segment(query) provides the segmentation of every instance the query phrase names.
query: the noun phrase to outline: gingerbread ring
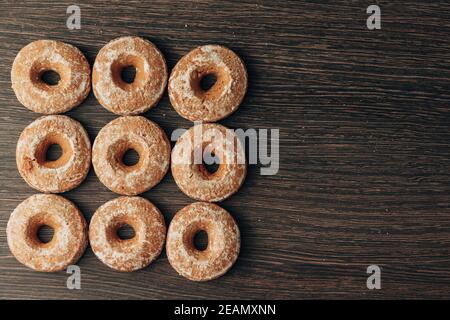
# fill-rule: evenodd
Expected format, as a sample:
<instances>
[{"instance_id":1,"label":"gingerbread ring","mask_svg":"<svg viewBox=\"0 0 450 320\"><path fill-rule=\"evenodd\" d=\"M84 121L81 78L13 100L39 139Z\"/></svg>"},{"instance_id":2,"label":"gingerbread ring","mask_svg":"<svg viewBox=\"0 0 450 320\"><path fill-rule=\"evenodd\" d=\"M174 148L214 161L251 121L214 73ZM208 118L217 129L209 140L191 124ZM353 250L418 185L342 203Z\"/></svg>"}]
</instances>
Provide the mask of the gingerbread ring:
<instances>
[{"instance_id":1,"label":"gingerbread ring","mask_svg":"<svg viewBox=\"0 0 450 320\"><path fill-rule=\"evenodd\" d=\"M141 38L127 36L129 37L121 37L111 41L101 49L96 58L93 69L93 89L96 97L102 106L111 112L121 115L133 115L142 113L155 106L163 95L167 83L168 73L166 63L162 54L153 43ZM122 71L128 67L134 67L137 71L134 79L130 84L123 80L122 75Z\"/></svg>"},{"instance_id":2,"label":"gingerbread ring","mask_svg":"<svg viewBox=\"0 0 450 320\"><path fill-rule=\"evenodd\" d=\"M50 116L44 116L39 118L26 127L19 137L16 150L16 161L19 172L25 181L33 188L42 192L61 193L72 189L78 186L86 177L90 168L91 154L91 146L89 138L86 132L80 123L67 116L61 115L52 115ZM62 154L57 160L51 161L46 158L46 153L49 147L55 144L59 145L62 150Z\"/></svg>"},{"instance_id":3,"label":"gingerbread ring","mask_svg":"<svg viewBox=\"0 0 450 320\"><path fill-rule=\"evenodd\" d=\"M45 40L39 40L31 43L21 49L14 60L11 72L12 87L19 101L27 108L37 113L50 114L63 113L73 108L81 103L87 96L90 90L90 67L84 55L76 47L59 41ZM59 82L54 85L48 84L42 80L42 76L49 71L56 72L60 78Z\"/></svg>"},{"instance_id":4,"label":"gingerbread ring","mask_svg":"<svg viewBox=\"0 0 450 320\"><path fill-rule=\"evenodd\" d=\"M117 118L109 123L101 129L94 142L93 149L93 165L96 173L100 181L113 192L124 195L136 195L145 192L160 182L169 169L171 148L168 138L162 129L155 123L141 116L126 116ZM139 160L135 165L127 166L123 161L123 157L128 150L135 150L139 156Z\"/></svg>"},{"instance_id":5,"label":"gingerbread ring","mask_svg":"<svg viewBox=\"0 0 450 320\"><path fill-rule=\"evenodd\" d=\"M62 270L68 266L76 263L83 253L88 243L88 235L86 222L82 214L73 203L61 196L44 194L37 194L28 198L18 205L11 215L7 225L7 239L10 250L17 260L26 266L35 270L43 272L54 272ZM50 226L54 231L53 237L48 243L43 243L37 236L38 230L43 226Z\"/></svg>"},{"instance_id":6,"label":"gingerbread ring","mask_svg":"<svg viewBox=\"0 0 450 320\"><path fill-rule=\"evenodd\" d=\"M129 272L143 268L147 266L160 255L164 245L166 234L166 228L163 216L157 208L149 201L140 197L120 197L106 203L99 207L93 216L90 223L89 232L90 244L96 256L106 265L118 271ZM124 240L119 237L117 233L120 228L125 225L130 225L136 234L133 238Z\"/></svg>"},{"instance_id":7,"label":"gingerbread ring","mask_svg":"<svg viewBox=\"0 0 450 320\"><path fill-rule=\"evenodd\" d=\"M240 234L239 229L234 219L226 210L212 203L197 202L189 205L177 212L170 224L167 237L166 250L168 259L173 268L181 275L193 281L205 281L217 278L223 275L230 269L237 259L240 249ZM206 249L202 251L198 250L194 244L194 236L201 231L207 232L208 238L208 243Z\"/></svg>"},{"instance_id":8,"label":"gingerbread ring","mask_svg":"<svg viewBox=\"0 0 450 320\"><path fill-rule=\"evenodd\" d=\"M169 81L168 91L171 103L177 112L183 117L189 120L194 121L214 122L226 117L235 111L242 102L247 90L247 74L245 66L240 58L231 50L222 46L216 45L206 45L193 50L183 57L176 65L172 71ZM207 90L202 89L201 84L202 79L209 75L216 76L216 81L212 87Z\"/></svg>"},{"instance_id":9,"label":"gingerbread ring","mask_svg":"<svg viewBox=\"0 0 450 320\"><path fill-rule=\"evenodd\" d=\"M172 152L172 174L178 187L188 196L197 200L212 202L222 201L232 195L239 189L243 182L246 174L245 153L239 139L232 131L221 125L217 124L201 124L191 128L182 135L178 140ZM204 157L207 151L212 155L219 158L220 163L216 172L209 172L204 164Z\"/></svg>"}]
</instances>

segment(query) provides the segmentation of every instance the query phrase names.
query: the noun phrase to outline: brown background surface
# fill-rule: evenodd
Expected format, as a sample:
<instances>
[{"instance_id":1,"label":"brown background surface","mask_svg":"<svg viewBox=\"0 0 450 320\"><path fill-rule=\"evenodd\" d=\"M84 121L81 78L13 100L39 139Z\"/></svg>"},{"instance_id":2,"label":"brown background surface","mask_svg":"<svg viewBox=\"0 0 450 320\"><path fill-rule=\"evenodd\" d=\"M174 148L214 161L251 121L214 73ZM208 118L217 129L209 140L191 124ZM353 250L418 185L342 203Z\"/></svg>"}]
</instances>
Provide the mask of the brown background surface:
<instances>
[{"instance_id":1,"label":"brown background surface","mask_svg":"<svg viewBox=\"0 0 450 320\"><path fill-rule=\"evenodd\" d=\"M66 8L74 1L56 4L52 1L0 1L0 180L0 298L284 298L450 298L450 161L450 67L450 6L447 1L249 1L224 2L202 1L121 1L75 1L81 7L82 30L66 29ZM199 45L217 43L230 47L244 59L249 71L249 92L240 110L220 123L233 128L280 128L280 172L274 176L260 176L258 165L252 165L243 189L221 204L236 217L242 233L242 251L235 267L222 278L206 283L195 283L178 276L168 263L165 253L149 267L139 272L125 274L111 271L97 259L89 248L79 262L82 272L82 290L66 290L67 273L44 274L31 271L17 262L7 247L5 228L10 214L21 201L35 193L20 177L15 164L15 144L23 128L39 116L20 105L10 87L10 70L14 57L23 46L34 40L49 38L65 41L80 48L92 64L99 49L114 37L135 34L149 39L163 51L170 69L188 51ZM87 180L78 188L63 195L76 203L89 220L98 206L117 196L102 186L91 170ZM168 224L175 212L193 201L181 194L169 173L160 185L142 195L159 206ZM83 123L93 140L100 129L116 116L99 106L92 93L84 103L66 114ZM144 115L160 124L169 135L175 128L192 126L172 109L166 93L159 105ZM382 30L370 31L366 28L366 6L377 2L382 8ZM366 288L366 267L372 264L382 266L382 290L370 291Z\"/></svg>"}]
</instances>

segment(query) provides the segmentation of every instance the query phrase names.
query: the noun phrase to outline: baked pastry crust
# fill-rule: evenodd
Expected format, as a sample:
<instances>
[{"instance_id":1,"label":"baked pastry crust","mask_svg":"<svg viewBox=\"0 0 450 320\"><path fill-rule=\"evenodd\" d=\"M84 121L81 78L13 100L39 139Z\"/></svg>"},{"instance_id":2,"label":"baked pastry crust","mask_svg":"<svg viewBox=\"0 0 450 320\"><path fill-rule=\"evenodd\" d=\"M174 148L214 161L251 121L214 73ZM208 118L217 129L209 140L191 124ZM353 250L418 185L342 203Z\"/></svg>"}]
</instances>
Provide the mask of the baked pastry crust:
<instances>
[{"instance_id":1,"label":"baked pastry crust","mask_svg":"<svg viewBox=\"0 0 450 320\"><path fill-rule=\"evenodd\" d=\"M182 135L177 141L172 153L172 161L171 170L175 181L181 191L191 198L202 201L214 202L221 201L229 197L239 189L245 180L246 172L245 153L238 138L232 131L221 125L217 124L201 124L191 128ZM201 161L197 156L202 157L206 149L207 149L221 160L217 171L213 173L209 172Z\"/></svg>"},{"instance_id":2,"label":"baked pastry crust","mask_svg":"<svg viewBox=\"0 0 450 320\"><path fill-rule=\"evenodd\" d=\"M171 149L169 140L163 130L155 123L142 116L126 116L115 119L102 128L96 138L93 145L93 154L92 158L94 169L100 181L113 192L124 195L136 195L145 192L160 182L167 172L170 165L170 157ZM135 150L139 155L139 162L132 166L128 166L123 163L123 155L130 149Z\"/></svg>"},{"instance_id":3,"label":"baked pastry crust","mask_svg":"<svg viewBox=\"0 0 450 320\"><path fill-rule=\"evenodd\" d=\"M19 101L27 108L35 112L45 114L54 114L63 113L70 110L81 103L87 96L90 90L90 67L88 62L80 50L69 44L60 41L48 40L38 40L27 45L19 51L13 63L11 74L12 87ZM58 73L60 77L59 82L55 85L50 85L41 80L41 75L47 71L54 71Z\"/></svg>"},{"instance_id":4,"label":"baked pastry crust","mask_svg":"<svg viewBox=\"0 0 450 320\"><path fill-rule=\"evenodd\" d=\"M159 256L164 246L166 234L166 228L163 216L157 208L149 201L140 197L119 197L104 204L98 208L91 220L89 228L89 235L91 247L98 258L106 265L116 270L124 272L131 272L146 267ZM132 239L122 240L117 234L117 230L126 224L130 225L134 229L135 235Z\"/></svg>"},{"instance_id":5,"label":"baked pastry crust","mask_svg":"<svg viewBox=\"0 0 450 320\"><path fill-rule=\"evenodd\" d=\"M94 62L92 79L94 94L102 106L111 112L120 115L134 115L142 113L155 106L161 98L164 92L167 82L168 72L165 60L162 54L154 44L149 41L139 37L126 36L118 38L111 41L100 50ZM123 69L131 66L136 69L136 75L132 83L128 83L123 80L121 74Z\"/></svg>"},{"instance_id":6,"label":"baked pastry crust","mask_svg":"<svg viewBox=\"0 0 450 320\"><path fill-rule=\"evenodd\" d=\"M204 45L193 50L183 57L180 60L173 69L169 80L168 91L171 103L178 114L187 119L193 121L214 122L224 118L236 111L243 100L247 90L247 72L244 64L240 58L231 50L225 47L217 45ZM201 88L201 80L208 75L214 75L216 78L216 82L210 89L206 91Z\"/></svg>"},{"instance_id":7,"label":"baked pastry crust","mask_svg":"<svg viewBox=\"0 0 450 320\"><path fill-rule=\"evenodd\" d=\"M28 198L18 205L11 215L7 225L7 239L10 250L17 260L26 266L37 271L46 272L54 272L63 270L68 266L76 263L83 254L88 243L88 235L86 222L82 214L73 203L61 196L46 194L37 194ZM46 243L41 242L37 235L39 228L45 225L51 227L54 231L53 239Z\"/></svg>"},{"instance_id":8,"label":"baked pastry crust","mask_svg":"<svg viewBox=\"0 0 450 320\"><path fill-rule=\"evenodd\" d=\"M181 275L193 281L205 281L214 279L220 277L230 269L237 259L240 249L240 234L238 226L232 216L224 209L215 204L202 202L198 202L189 205L177 212L170 224L167 235L166 250L168 259L173 268ZM193 241L194 237L200 231L205 231L208 236L208 245L205 250L199 251L194 245Z\"/></svg>"},{"instance_id":9,"label":"baked pastry crust","mask_svg":"<svg viewBox=\"0 0 450 320\"><path fill-rule=\"evenodd\" d=\"M91 145L88 135L85 130L79 122L64 115L51 115L41 117L36 120L26 127L21 134L17 143L16 154L16 161L19 172L25 181L33 188L45 193L62 193L77 187L86 177L89 171L91 159ZM46 158L46 153L49 147L54 144L58 144L62 150L62 155L56 161L48 161Z\"/></svg>"}]
</instances>

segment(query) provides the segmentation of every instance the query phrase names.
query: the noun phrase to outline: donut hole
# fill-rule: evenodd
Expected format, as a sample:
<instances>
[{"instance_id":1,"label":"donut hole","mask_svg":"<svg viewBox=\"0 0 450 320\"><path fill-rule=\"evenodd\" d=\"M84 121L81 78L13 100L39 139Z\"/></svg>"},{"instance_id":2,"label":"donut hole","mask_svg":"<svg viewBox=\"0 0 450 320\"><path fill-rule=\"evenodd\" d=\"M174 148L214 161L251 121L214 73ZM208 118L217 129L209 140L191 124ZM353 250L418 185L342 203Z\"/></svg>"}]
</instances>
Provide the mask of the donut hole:
<instances>
[{"instance_id":1,"label":"donut hole","mask_svg":"<svg viewBox=\"0 0 450 320\"><path fill-rule=\"evenodd\" d=\"M214 145L206 143L201 146L202 150L201 149L202 154L201 163L196 163L199 171L205 179L211 179L220 174L221 169L222 165L221 166L222 161L220 156L215 150ZM193 153L201 151L197 149ZM194 159L196 157L194 153ZM198 161L196 158L194 161Z\"/></svg>"},{"instance_id":2,"label":"donut hole","mask_svg":"<svg viewBox=\"0 0 450 320\"><path fill-rule=\"evenodd\" d=\"M116 233L117 237L121 240L129 240L134 238L135 236L135 231L133 227L126 223L125 224L119 225L116 231Z\"/></svg>"},{"instance_id":3,"label":"donut hole","mask_svg":"<svg viewBox=\"0 0 450 320\"><path fill-rule=\"evenodd\" d=\"M135 149L131 148L128 148L124 153L121 160L124 165L129 167L137 165L139 162L139 154Z\"/></svg>"},{"instance_id":4,"label":"donut hole","mask_svg":"<svg viewBox=\"0 0 450 320\"><path fill-rule=\"evenodd\" d=\"M193 245L195 249L199 251L203 251L207 249L208 245L208 235L206 231L204 230L199 230L194 234L193 241Z\"/></svg>"},{"instance_id":5,"label":"donut hole","mask_svg":"<svg viewBox=\"0 0 450 320\"><path fill-rule=\"evenodd\" d=\"M40 89L45 91L59 89L65 85L70 82L71 72L71 68L65 65L58 63L54 63L46 60L42 61L39 60L34 62L30 70L30 77L32 82Z\"/></svg>"},{"instance_id":6,"label":"donut hole","mask_svg":"<svg viewBox=\"0 0 450 320\"><path fill-rule=\"evenodd\" d=\"M35 157L38 163L43 166L49 168L58 168L63 166L69 161L72 156L73 152L69 142L63 136L55 134L48 134L41 142L36 149L35 153Z\"/></svg>"},{"instance_id":7,"label":"donut hole","mask_svg":"<svg viewBox=\"0 0 450 320\"><path fill-rule=\"evenodd\" d=\"M54 86L58 85L58 84L61 79L59 73L53 70L46 70L40 73L40 80L46 84L50 86Z\"/></svg>"},{"instance_id":8,"label":"donut hole","mask_svg":"<svg viewBox=\"0 0 450 320\"><path fill-rule=\"evenodd\" d=\"M62 149L60 145L58 144L52 144L47 148L46 155L46 161L55 161L59 159L62 155Z\"/></svg>"},{"instance_id":9,"label":"donut hole","mask_svg":"<svg viewBox=\"0 0 450 320\"><path fill-rule=\"evenodd\" d=\"M127 216L120 215L112 220L109 224L106 229L106 235L109 243L114 247L119 250L127 250L130 248L134 247L139 240L138 229L139 231L139 222Z\"/></svg>"},{"instance_id":10,"label":"donut hole","mask_svg":"<svg viewBox=\"0 0 450 320\"><path fill-rule=\"evenodd\" d=\"M206 260L210 258L212 252L210 249L214 247L214 229L208 221L198 220L194 221L187 226L183 232L183 245L186 251L191 255L195 257L200 260Z\"/></svg>"},{"instance_id":11,"label":"donut hole","mask_svg":"<svg viewBox=\"0 0 450 320\"><path fill-rule=\"evenodd\" d=\"M211 73L203 76L200 80L200 87L203 91L207 91L211 89L213 87L217 80L217 76L215 74Z\"/></svg>"},{"instance_id":12,"label":"donut hole","mask_svg":"<svg viewBox=\"0 0 450 320\"><path fill-rule=\"evenodd\" d=\"M131 90L142 85L146 80L148 76L147 72L145 72L145 68L146 64L143 58L135 56L127 55L120 56L112 63L111 68L113 82L119 87L124 90Z\"/></svg>"},{"instance_id":13,"label":"donut hole","mask_svg":"<svg viewBox=\"0 0 450 320\"><path fill-rule=\"evenodd\" d=\"M130 65L131 66L126 66L122 68L121 73L121 80L129 84L133 83L135 79L136 75L136 69L134 66Z\"/></svg>"},{"instance_id":14,"label":"donut hole","mask_svg":"<svg viewBox=\"0 0 450 320\"><path fill-rule=\"evenodd\" d=\"M129 139L125 138L116 141L109 146L108 153L110 153L114 161L113 165L119 169L128 172L138 170L143 164L146 157L148 157L148 153L145 148L145 146L141 141L137 140L130 141Z\"/></svg>"},{"instance_id":15,"label":"donut hole","mask_svg":"<svg viewBox=\"0 0 450 320\"><path fill-rule=\"evenodd\" d=\"M37 238L42 244L46 244L50 242L53 238L54 234L54 230L51 226L47 225L44 224L44 225L39 226L36 233Z\"/></svg>"},{"instance_id":16,"label":"donut hole","mask_svg":"<svg viewBox=\"0 0 450 320\"><path fill-rule=\"evenodd\" d=\"M38 248L45 247L50 247L56 240L56 231L60 226L58 222L53 219L50 215L44 212L42 212L32 216L27 222L26 228L25 230L27 243L32 247Z\"/></svg>"},{"instance_id":17,"label":"donut hole","mask_svg":"<svg viewBox=\"0 0 450 320\"><path fill-rule=\"evenodd\" d=\"M214 100L220 97L224 88L231 80L230 76L223 70L215 66L202 66L193 71L190 78L190 83L193 90L196 96L202 99Z\"/></svg>"},{"instance_id":18,"label":"donut hole","mask_svg":"<svg viewBox=\"0 0 450 320\"><path fill-rule=\"evenodd\" d=\"M220 165L220 160L218 156L217 156L213 153L211 153L207 158L203 157L202 168L203 170L207 170L206 171L205 173L208 175L212 175L216 173L219 169Z\"/></svg>"}]
</instances>

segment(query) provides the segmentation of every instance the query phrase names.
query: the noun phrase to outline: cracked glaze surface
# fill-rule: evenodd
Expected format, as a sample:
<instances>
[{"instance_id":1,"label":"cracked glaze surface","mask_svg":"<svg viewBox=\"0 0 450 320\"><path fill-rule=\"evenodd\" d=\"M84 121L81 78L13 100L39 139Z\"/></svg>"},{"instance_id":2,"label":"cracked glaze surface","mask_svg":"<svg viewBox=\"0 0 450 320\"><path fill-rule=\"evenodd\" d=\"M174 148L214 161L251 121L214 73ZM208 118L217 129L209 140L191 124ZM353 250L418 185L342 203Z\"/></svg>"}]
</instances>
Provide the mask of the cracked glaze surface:
<instances>
[{"instance_id":1,"label":"cracked glaze surface","mask_svg":"<svg viewBox=\"0 0 450 320\"><path fill-rule=\"evenodd\" d=\"M180 60L173 69L169 80L168 91L171 103L175 110L183 117L192 121L197 121L214 122L226 117L235 111L241 103L247 90L247 72L245 66L240 58L232 51L225 47L217 45L204 45L193 50L183 57ZM210 89L206 91L201 88L200 82L206 75L214 75L216 78L216 82Z\"/></svg>"},{"instance_id":2,"label":"cracked glaze surface","mask_svg":"<svg viewBox=\"0 0 450 320\"><path fill-rule=\"evenodd\" d=\"M201 124L191 128L182 135L178 140L172 152L172 163L171 168L172 174L176 183L183 193L194 199L203 201L214 202L221 201L229 197L239 189L243 183L246 175L245 153L238 138L230 129L218 124ZM196 159L199 150L210 148L220 160L219 169L213 173L209 173L202 164L200 159Z\"/></svg>"},{"instance_id":3,"label":"cracked glaze surface","mask_svg":"<svg viewBox=\"0 0 450 320\"><path fill-rule=\"evenodd\" d=\"M145 192L160 182L167 172L170 165L170 156L171 150L170 143L164 131L155 123L141 116L123 116L115 119L102 128L96 138L93 145L93 154L92 159L95 172L101 182L112 191L124 195L136 195ZM131 167L124 164L122 158L126 151L133 148L139 155L139 162Z\"/></svg>"},{"instance_id":4,"label":"cracked glaze surface","mask_svg":"<svg viewBox=\"0 0 450 320\"><path fill-rule=\"evenodd\" d=\"M129 272L143 268L147 266L160 255L163 248L166 235L166 228L163 216L157 208L149 201L140 197L127 197L123 196L109 201L98 208L91 220L89 231L90 244L96 256L106 265L118 271ZM132 239L124 240L120 239L117 234L117 230L126 223L134 229L135 235Z\"/></svg>"},{"instance_id":5,"label":"cracked glaze surface","mask_svg":"<svg viewBox=\"0 0 450 320\"><path fill-rule=\"evenodd\" d=\"M84 252L88 242L87 224L82 214L73 203L61 196L45 194L37 194L28 198L18 205L11 215L7 225L7 239L10 250L17 260L28 267L37 271L48 272L54 272L62 270L68 266L76 263ZM38 239L37 234L38 228L44 225L47 225L54 229L54 235L51 241L47 243L43 243Z\"/></svg>"},{"instance_id":6,"label":"cracked glaze surface","mask_svg":"<svg viewBox=\"0 0 450 320\"><path fill-rule=\"evenodd\" d=\"M240 249L240 234L238 226L232 216L224 209L215 204L202 202L198 202L189 205L177 212L170 224L167 237L166 250L169 261L173 268L181 275L193 281L205 281L214 279L220 277L230 269L237 259ZM208 235L208 245L206 249L202 251L196 249L193 242L194 235L200 231L205 231Z\"/></svg>"},{"instance_id":7,"label":"cracked glaze surface","mask_svg":"<svg viewBox=\"0 0 450 320\"><path fill-rule=\"evenodd\" d=\"M20 174L27 183L32 187L42 192L59 193L70 190L78 186L86 177L90 168L91 154L91 144L88 136L85 130L79 122L63 115L42 116L26 127L21 134L17 143L16 152L16 163ZM51 144L59 144L62 149L62 155L57 161L47 161L45 158L46 151Z\"/></svg>"},{"instance_id":8,"label":"cracked glaze surface","mask_svg":"<svg viewBox=\"0 0 450 320\"><path fill-rule=\"evenodd\" d=\"M167 82L168 72L165 60L162 54L154 44L147 40L137 37L128 36L118 38L111 41L102 48L99 52L94 63L93 70L93 89L96 97L102 106L111 112L121 115L134 115L142 113L155 106L161 98L164 92ZM124 82L121 77L121 72L125 67L133 66L136 70L135 80L131 83Z\"/></svg>"},{"instance_id":9,"label":"cracked glaze surface","mask_svg":"<svg viewBox=\"0 0 450 320\"><path fill-rule=\"evenodd\" d=\"M73 46L59 41L47 40L39 40L31 43L20 50L14 61L11 72L11 77L12 87L19 101L27 108L37 113L50 114L63 113L73 108L81 103L87 96L90 90L90 67L85 57L80 50ZM51 70L57 72L61 78L57 85L48 85L40 79L43 72Z\"/></svg>"}]
</instances>

